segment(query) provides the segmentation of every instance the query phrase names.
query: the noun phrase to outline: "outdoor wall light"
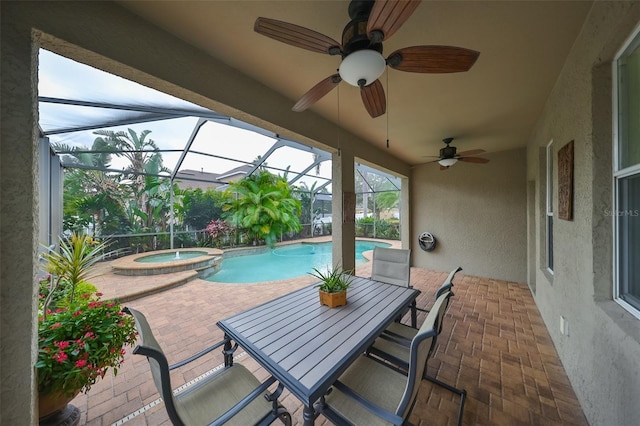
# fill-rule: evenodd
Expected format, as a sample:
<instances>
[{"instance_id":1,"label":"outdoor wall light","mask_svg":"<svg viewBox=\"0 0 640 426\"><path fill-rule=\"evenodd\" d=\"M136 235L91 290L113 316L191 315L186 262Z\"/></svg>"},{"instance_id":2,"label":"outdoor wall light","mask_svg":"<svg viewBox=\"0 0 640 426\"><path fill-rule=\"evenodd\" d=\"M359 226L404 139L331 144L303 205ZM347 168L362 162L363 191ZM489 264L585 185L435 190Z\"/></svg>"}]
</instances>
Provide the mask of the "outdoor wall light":
<instances>
[{"instance_id":1,"label":"outdoor wall light","mask_svg":"<svg viewBox=\"0 0 640 426\"><path fill-rule=\"evenodd\" d=\"M360 87L368 86L378 79L384 72L386 65L386 61L380 53L374 50L368 49L364 49L352 53L344 58L340 65L339 70L340 77L345 81L353 86Z\"/></svg>"},{"instance_id":2,"label":"outdoor wall light","mask_svg":"<svg viewBox=\"0 0 640 426\"><path fill-rule=\"evenodd\" d=\"M444 167L449 167L455 164L458 160L455 158L446 158L438 161L439 164Z\"/></svg>"}]
</instances>

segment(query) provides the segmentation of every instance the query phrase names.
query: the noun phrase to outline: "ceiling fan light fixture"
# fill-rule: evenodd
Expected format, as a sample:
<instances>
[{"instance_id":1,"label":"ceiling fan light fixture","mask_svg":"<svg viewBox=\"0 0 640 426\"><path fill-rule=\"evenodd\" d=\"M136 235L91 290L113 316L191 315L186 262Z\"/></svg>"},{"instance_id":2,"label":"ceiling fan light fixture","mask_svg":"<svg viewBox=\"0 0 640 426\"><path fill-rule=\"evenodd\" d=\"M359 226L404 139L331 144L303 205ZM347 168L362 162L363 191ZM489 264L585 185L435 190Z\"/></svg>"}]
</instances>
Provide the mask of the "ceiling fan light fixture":
<instances>
[{"instance_id":1,"label":"ceiling fan light fixture","mask_svg":"<svg viewBox=\"0 0 640 426\"><path fill-rule=\"evenodd\" d=\"M445 158L438 161L439 164L444 167L449 167L457 163L458 160L455 158Z\"/></svg>"},{"instance_id":2,"label":"ceiling fan light fixture","mask_svg":"<svg viewBox=\"0 0 640 426\"><path fill-rule=\"evenodd\" d=\"M377 51L369 49L364 49L352 53L343 59L339 68L339 73L341 78L348 83L354 86L359 87L368 86L377 80L383 73L386 66L386 62L383 56Z\"/></svg>"}]
</instances>

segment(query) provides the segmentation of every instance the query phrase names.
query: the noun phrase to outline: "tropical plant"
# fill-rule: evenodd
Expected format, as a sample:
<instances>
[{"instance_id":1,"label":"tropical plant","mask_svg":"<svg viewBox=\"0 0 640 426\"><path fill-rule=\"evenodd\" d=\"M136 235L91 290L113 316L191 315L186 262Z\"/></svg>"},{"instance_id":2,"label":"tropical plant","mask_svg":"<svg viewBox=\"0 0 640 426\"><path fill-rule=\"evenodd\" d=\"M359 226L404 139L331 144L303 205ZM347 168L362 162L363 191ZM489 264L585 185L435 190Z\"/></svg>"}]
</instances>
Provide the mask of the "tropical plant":
<instances>
[{"instance_id":1,"label":"tropical plant","mask_svg":"<svg viewBox=\"0 0 640 426\"><path fill-rule=\"evenodd\" d=\"M396 190L397 191L386 191L376 194L375 201L376 206L378 212L392 209L398 206L400 198L400 192Z\"/></svg>"},{"instance_id":2,"label":"tropical plant","mask_svg":"<svg viewBox=\"0 0 640 426\"><path fill-rule=\"evenodd\" d=\"M309 274L317 278L322 282L314 287L318 287L320 291L328 293L338 293L346 290L350 287L352 278L352 270L344 271L336 264L334 267L323 272L315 268Z\"/></svg>"},{"instance_id":3,"label":"tropical plant","mask_svg":"<svg viewBox=\"0 0 640 426\"><path fill-rule=\"evenodd\" d=\"M231 184L225 193L227 198L222 207L224 219L238 228L243 229L256 244L262 239L270 246L274 246L279 236L284 233L301 229L299 218L301 209L300 202L292 196L290 187L285 178L272 174L264 169Z\"/></svg>"},{"instance_id":4,"label":"tropical plant","mask_svg":"<svg viewBox=\"0 0 640 426\"><path fill-rule=\"evenodd\" d=\"M110 165L111 158L114 148L97 139L93 144L91 150L81 146L72 147L65 144L52 144L53 149L66 158L65 162L63 196L63 222L65 231L82 232L90 228L95 233L104 235L118 232L126 223L123 200L129 196L130 192L129 188L122 184L121 175L105 171ZM98 151L95 155L92 151Z\"/></svg>"},{"instance_id":5,"label":"tropical plant","mask_svg":"<svg viewBox=\"0 0 640 426\"><path fill-rule=\"evenodd\" d=\"M198 230L202 230L214 219L219 219L222 214L222 210L220 206L223 201L223 192L212 190L203 191L199 189L186 189L183 193L184 223L193 229Z\"/></svg>"},{"instance_id":6,"label":"tropical plant","mask_svg":"<svg viewBox=\"0 0 640 426\"><path fill-rule=\"evenodd\" d=\"M298 186L293 193L301 202L301 211L300 218L302 223L306 223L313 224L314 215L313 208L314 197L315 187L317 182L314 182L310 188L305 182L301 182Z\"/></svg>"},{"instance_id":7,"label":"tropical plant","mask_svg":"<svg viewBox=\"0 0 640 426\"><path fill-rule=\"evenodd\" d=\"M234 231L233 227L223 220L219 219L213 219L207 226L205 229L205 233L209 238L210 243L209 246L214 247L221 247L223 243L223 239L228 240L230 233Z\"/></svg>"},{"instance_id":8,"label":"tropical plant","mask_svg":"<svg viewBox=\"0 0 640 426\"><path fill-rule=\"evenodd\" d=\"M82 281L76 284L74 289L69 286L64 286L52 292L53 286L52 280L53 276L48 273L39 279L39 296L41 300L41 304L43 307L46 302L48 309L53 309L67 307L71 306L75 300L85 294L92 294L98 291L94 285L86 281ZM73 296L69 293L73 291Z\"/></svg>"},{"instance_id":9,"label":"tropical plant","mask_svg":"<svg viewBox=\"0 0 640 426\"><path fill-rule=\"evenodd\" d=\"M117 301L100 301L101 293L95 293L95 287L86 281L91 275L91 268L99 259L105 243L98 243L90 237L82 234L74 234L69 238L61 238L59 251L50 247L42 256L47 262L45 267L49 274L40 282L38 336L38 360L36 365L39 395L59 395L72 396L81 391L86 391L112 367L115 375L124 358L124 346L135 344L136 338L135 325L132 317L123 315Z\"/></svg>"},{"instance_id":10,"label":"tropical plant","mask_svg":"<svg viewBox=\"0 0 640 426\"><path fill-rule=\"evenodd\" d=\"M134 217L141 221L144 228L149 229L155 221L160 220L162 228L165 224L163 221L166 215L162 215L163 210L168 210L169 200L169 188L164 179L157 177L163 173L167 174L172 171L164 166L162 156L158 147L152 139L147 137L152 131L144 130L139 135L132 128L125 131L98 130L93 133L99 136L94 143L103 146L108 146L116 156L126 158L129 163L124 169L124 176L132 181L132 192L134 205L130 204L129 218Z\"/></svg>"},{"instance_id":11,"label":"tropical plant","mask_svg":"<svg viewBox=\"0 0 640 426\"><path fill-rule=\"evenodd\" d=\"M44 307L47 308L50 300L57 292L62 291L69 295L68 303L72 304L74 302L76 286L81 282L85 281L92 276L91 267L100 260L100 257L108 243L106 242L99 242L84 234L78 234L74 233L68 238L61 238L59 242L59 250L55 246L47 248L42 257L47 263L46 267L47 271L51 276L50 281L50 290L48 294L48 298L44 301Z\"/></svg>"}]
</instances>

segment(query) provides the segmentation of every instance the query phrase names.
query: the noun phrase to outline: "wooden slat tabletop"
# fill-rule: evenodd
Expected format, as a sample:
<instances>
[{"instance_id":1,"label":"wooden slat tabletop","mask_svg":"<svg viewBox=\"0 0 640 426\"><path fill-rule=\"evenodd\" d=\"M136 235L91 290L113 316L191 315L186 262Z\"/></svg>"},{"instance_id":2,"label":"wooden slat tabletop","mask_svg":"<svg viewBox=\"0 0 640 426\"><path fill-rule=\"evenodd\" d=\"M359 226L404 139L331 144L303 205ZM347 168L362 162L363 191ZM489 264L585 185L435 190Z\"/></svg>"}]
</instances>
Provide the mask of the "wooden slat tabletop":
<instances>
[{"instance_id":1,"label":"wooden slat tabletop","mask_svg":"<svg viewBox=\"0 0 640 426\"><path fill-rule=\"evenodd\" d=\"M355 276L347 294L347 306L331 309L319 304L318 290L314 284L218 322L218 326L253 357L309 408L314 403L342 373L417 296L419 291Z\"/></svg>"}]
</instances>

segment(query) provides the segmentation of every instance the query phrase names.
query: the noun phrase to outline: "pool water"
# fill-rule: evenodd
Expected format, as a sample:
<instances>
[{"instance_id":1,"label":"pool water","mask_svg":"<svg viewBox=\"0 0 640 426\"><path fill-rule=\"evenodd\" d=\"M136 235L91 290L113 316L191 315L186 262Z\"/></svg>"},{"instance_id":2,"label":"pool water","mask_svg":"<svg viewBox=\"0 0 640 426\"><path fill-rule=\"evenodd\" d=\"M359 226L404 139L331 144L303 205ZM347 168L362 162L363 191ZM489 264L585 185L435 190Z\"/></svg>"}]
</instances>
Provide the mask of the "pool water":
<instances>
[{"instance_id":1,"label":"pool water","mask_svg":"<svg viewBox=\"0 0 640 426\"><path fill-rule=\"evenodd\" d=\"M180 257L176 257L176 252L163 253L159 254L154 254L147 256L141 257L135 260L135 262L149 263L164 262L174 261L188 259L206 255L208 253L204 251L182 251L178 250L179 256Z\"/></svg>"},{"instance_id":2,"label":"pool water","mask_svg":"<svg viewBox=\"0 0 640 426\"><path fill-rule=\"evenodd\" d=\"M306 275L315 268L321 271L331 268L332 258L332 242L325 243L300 243L279 247L262 254L246 255L223 259L221 271L205 279L213 282L236 283L243 283L280 280ZM356 265L367 261L362 255L363 251L373 250L374 246L389 247L388 243L365 241L356 241Z\"/></svg>"}]
</instances>

